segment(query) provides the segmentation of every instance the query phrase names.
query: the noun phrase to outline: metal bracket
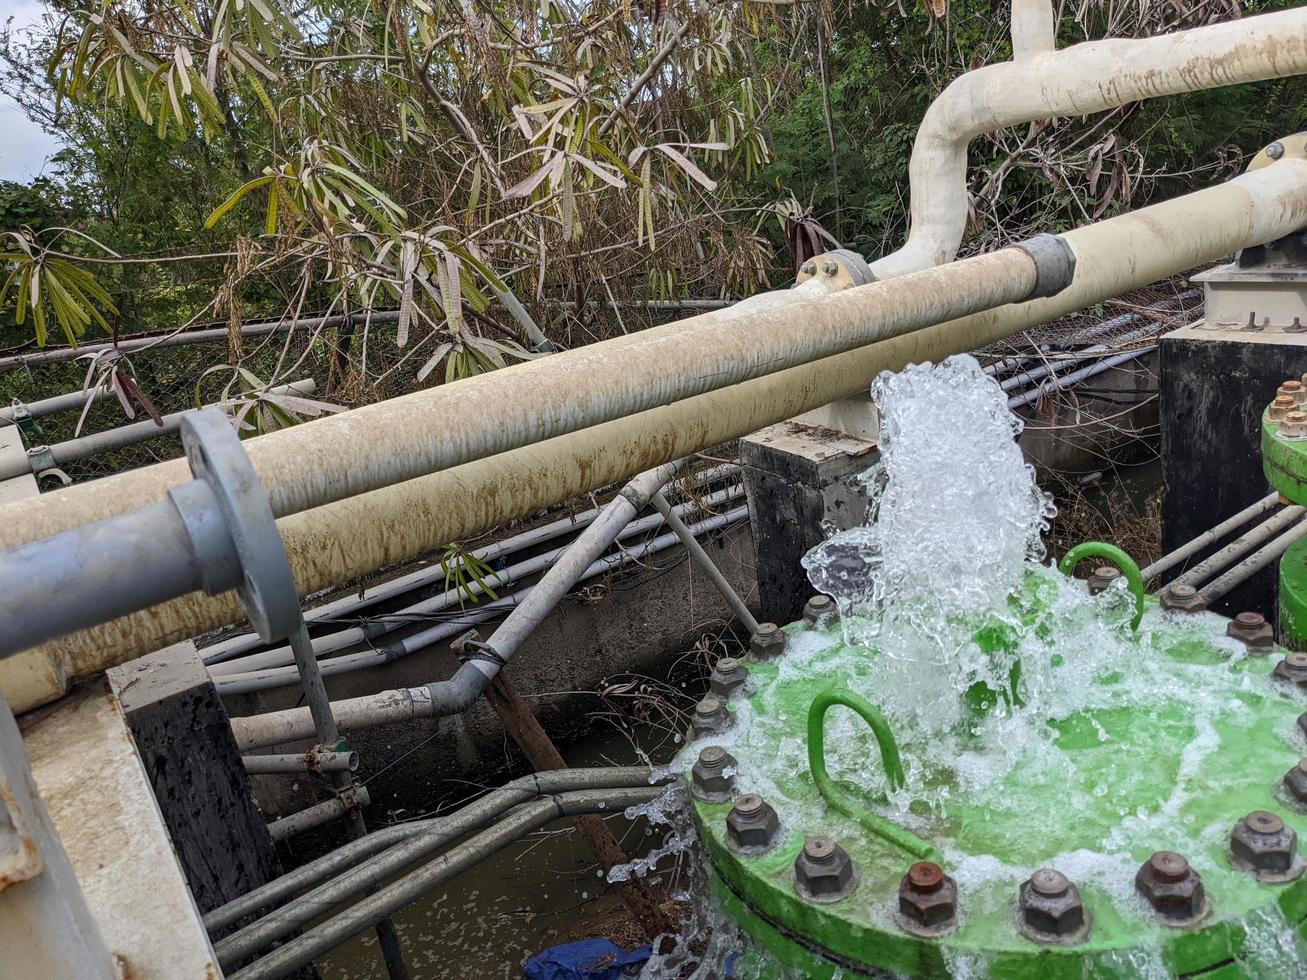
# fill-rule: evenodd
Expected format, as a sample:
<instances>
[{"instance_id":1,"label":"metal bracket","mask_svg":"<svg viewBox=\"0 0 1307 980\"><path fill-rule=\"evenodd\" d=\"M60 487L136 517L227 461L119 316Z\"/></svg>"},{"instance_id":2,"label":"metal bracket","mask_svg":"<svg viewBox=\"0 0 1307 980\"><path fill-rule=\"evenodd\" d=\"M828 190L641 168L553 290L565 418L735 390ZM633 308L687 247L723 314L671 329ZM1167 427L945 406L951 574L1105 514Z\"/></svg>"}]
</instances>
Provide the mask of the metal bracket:
<instances>
[{"instance_id":1,"label":"metal bracket","mask_svg":"<svg viewBox=\"0 0 1307 980\"><path fill-rule=\"evenodd\" d=\"M1071 248L1061 236L1049 234L1040 234L1012 246L1025 252L1034 262L1036 270L1036 282L1027 300L1054 296L1070 285L1073 279L1076 266L1076 257Z\"/></svg>"},{"instance_id":2,"label":"metal bracket","mask_svg":"<svg viewBox=\"0 0 1307 980\"><path fill-rule=\"evenodd\" d=\"M39 476L45 471L58 468L51 446L44 444L29 447L26 451L26 455L33 474Z\"/></svg>"},{"instance_id":3,"label":"metal bracket","mask_svg":"<svg viewBox=\"0 0 1307 980\"><path fill-rule=\"evenodd\" d=\"M40 424L31 414L29 407L18 399L14 399L11 404L12 412L12 421L19 429L24 441L31 443L41 443L45 441L46 435Z\"/></svg>"}]
</instances>

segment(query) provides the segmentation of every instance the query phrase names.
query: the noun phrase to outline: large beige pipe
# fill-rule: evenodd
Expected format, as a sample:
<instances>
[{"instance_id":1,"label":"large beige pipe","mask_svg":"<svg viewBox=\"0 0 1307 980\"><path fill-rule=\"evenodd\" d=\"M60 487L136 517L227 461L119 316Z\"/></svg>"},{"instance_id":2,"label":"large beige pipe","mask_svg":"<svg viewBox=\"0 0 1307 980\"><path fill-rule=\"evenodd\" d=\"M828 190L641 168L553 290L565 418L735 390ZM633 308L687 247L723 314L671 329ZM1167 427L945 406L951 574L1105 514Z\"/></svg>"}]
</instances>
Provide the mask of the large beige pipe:
<instances>
[{"instance_id":1,"label":"large beige pipe","mask_svg":"<svg viewBox=\"0 0 1307 980\"><path fill-rule=\"evenodd\" d=\"M962 243L968 210L967 147L975 136L1034 121L1093 113L1151 98L1307 73L1307 6L1145 39L1111 39L1083 43L1054 52L1050 0L1017 0L1013 13L1014 62L991 65L958 76L928 108L915 139L909 169L911 196L909 237L903 248L870 264L877 278L889 278L951 261Z\"/></svg>"},{"instance_id":2,"label":"large beige pipe","mask_svg":"<svg viewBox=\"0 0 1307 980\"><path fill-rule=\"evenodd\" d=\"M343 583L374 569L405 560L556 501L604 485L866 389L877 373L981 347L1016 332L1255 244L1272 241L1307 225L1307 163L1302 159L1304 136L1287 140L1284 158L1226 183L1065 234L1078 260L1074 283L1060 295L966 317L846 353L283 519L279 523L301 595ZM16 672L24 665L35 680L17 710L60 696L59 682L41 675L85 676L175 641L241 618L239 607L230 595L213 599L196 594L54 642L0 664L0 687L8 693L17 689ZM75 512L46 514L47 531L0 522L0 541L6 547L102 516L120 503L94 493ZM146 484L131 505L155 498L164 486ZM166 478L166 466L99 482L101 488L146 472ZM794 330L809 329L805 310L793 312Z\"/></svg>"}]
</instances>

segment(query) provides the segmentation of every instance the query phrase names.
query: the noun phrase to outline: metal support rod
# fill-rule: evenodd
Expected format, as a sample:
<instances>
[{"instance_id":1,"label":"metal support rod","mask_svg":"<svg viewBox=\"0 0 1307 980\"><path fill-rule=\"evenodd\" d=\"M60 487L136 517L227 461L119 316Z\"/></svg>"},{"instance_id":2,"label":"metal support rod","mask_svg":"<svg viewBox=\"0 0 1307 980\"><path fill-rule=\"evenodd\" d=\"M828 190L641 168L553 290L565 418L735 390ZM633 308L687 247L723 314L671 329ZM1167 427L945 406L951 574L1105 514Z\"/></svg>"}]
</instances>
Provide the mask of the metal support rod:
<instances>
[{"instance_id":1,"label":"metal support rod","mask_svg":"<svg viewBox=\"0 0 1307 980\"><path fill-rule=\"evenodd\" d=\"M1046 360L1028 370L1019 371L1004 379L1000 384L1003 391L1008 392L1015 388L1024 388L1035 382L1064 368L1084 363L1086 359L1093 357L1110 356L1114 348L1104 344L1098 344L1077 352L1069 352L1055 360ZM1151 323L1146 326L1129 332L1117 338L1115 346L1136 342L1152 336L1157 330L1156 325Z\"/></svg>"},{"instance_id":2,"label":"metal support rod","mask_svg":"<svg viewBox=\"0 0 1307 980\"><path fill-rule=\"evenodd\" d=\"M1300 522L1282 534L1215 580L1199 590L1199 595L1205 604L1210 605L1282 556L1293 543L1307 535L1307 522Z\"/></svg>"},{"instance_id":3,"label":"metal support rod","mask_svg":"<svg viewBox=\"0 0 1307 980\"><path fill-rule=\"evenodd\" d=\"M357 867L305 893L253 923L218 941L214 946L220 965L226 968L245 959L295 931L304 924L329 913L343 903L385 883L394 874L437 853L444 846L473 831L480 830L503 818L512 808L548 795L571 791L615 789L649 785L651 774L647 767L606 767L541 772L517 779L489 793L448 816L424 822L424 828L373 856L361 855ZM285 889L265 887L218 910L211 925L206 916L206 926L211 932L267 904ZM287 876L301 886L313 883L309 876L293 872Z\"/></svg>"},{"instance_id":4,"label":"metal support rod","mask_svg":"<svg viewBox=\"0 0 1307 980\"><path fill-rule=\"evenodd\" d=\"M1100 359L1078 370L1055 377L1051 381L1035 385L1029 389L1012 396L1008 400L1008 408L1013 409L1024 406L1036 401L1045 394L1068 388L1080 382L1138 358L1157 349L1155 344Z\"/></svg>"},{"instance_id":5,"label":"metal support rod","mask_svg":"<svg viewBox=\"0 0 1307 980\"><path fill-rule=\"evenodd\" d=\"M1251 528L1233 541L1170 582L1170 586L1181 585L1198 586L1239 558L1299 521L1307 511L1301 506L1294 505L1287 507Z\"/></svg>"},{"instance_id":6,"label":"metal support rod","mask_svg":"<svg viewBox=\"0 0 1307 980\"><path fill-rule=\"evenodd\" d=\"M42 418L65 411L82 408L88 400L100 401L113 395L112 389L105 387L97 387L89 391L81 390L62 394L14 406L0 407L0 422L14 422L19 410L25 410L31 418Z\"/></svg>"},{"instance_id":7,"label":"metal support rod","mask_svg":"<svg viewBox=\"0 0 1307 980\"><path fill-rule=\"evenodd\" d=\"M355 772L359 765L359 755L351 751L341 752L316 749L305 753L243 756L242 761L247 774L274 774L324 772Z\"/></svg>"},{"instance_id":8,"label":"metal support rod","mask_svg":"<svg viewBox=\"0 0 1307 980\"><path fill-rule=\"evenodd\" d=\"M1140 571L1145 582L1168 571L1222 538L1279 505L1280 499L1278 492L1272 492L1265 497L1189 541Z\"/></svg>"},{"instance_id":9,"label":"metal support rod","mask_svg":"<svg viewBox=\"0 0 1307 980\"><path fill-rule=\"evenodd\" d=\"M652 496L651 501L656 510L662 515L669 528L673 531L692 559L707 576L731 609L736 617L747 629L750 635L757 632L758 623L745 604L702 546L694 534L685 524L660 490Z\"/></svg>"},{"instance_id":10,"label":"metal support rod","mask_svg":"<svg viewBox=\"0 0 1307 980\"><path fill-rule=\"evenodd\" d=\"M366 930L376 922L398 911L517 840L558 818L585 813L616 812L648 802L664 791L662 787L641 787L637 788L567 792L526 804L492 827L410 873L232 975L231 980L272 980L286 975Z\"/></svg>"},{"instance_id":11,"label":"metal support rod","mask_svg":"<svg viewBox=\"0 0 1307 980\"><path fill-rule=\"evenodd\" d=\"M297 812L270 822L267 829L274 841L285 841L291 837L331 822L346 814L350 806L340 798L331 798ZM360 786L355 792L355 800L361 805L369 805L370 799L366 787Z\"/></svg>"}]
</instances>

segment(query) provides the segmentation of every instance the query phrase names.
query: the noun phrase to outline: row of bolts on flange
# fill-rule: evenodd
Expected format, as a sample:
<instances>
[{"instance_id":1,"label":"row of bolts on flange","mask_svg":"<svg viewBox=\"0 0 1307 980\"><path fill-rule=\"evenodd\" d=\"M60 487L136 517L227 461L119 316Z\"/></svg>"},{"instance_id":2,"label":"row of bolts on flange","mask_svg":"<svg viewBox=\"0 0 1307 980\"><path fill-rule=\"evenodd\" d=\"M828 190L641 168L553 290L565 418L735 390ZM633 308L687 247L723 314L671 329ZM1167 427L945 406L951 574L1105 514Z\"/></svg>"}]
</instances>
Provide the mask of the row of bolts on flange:
<instances>
[{"instance_id":1,"label":"row of bolts on flange","mask_svg":"<svg viewBox=\"0 0 1307 980\"><path fill-rule=\"evenodd\" d=\"M727 844L737 853L750 858L771 850L781 838L779 818L774 808L757 793L734 795L737 760L720 745L702 748L691 772L690 793L702 803L732 803L725 820ZM1018 890L1018 924L1023 935L1036 942L1066 945L1085 940L1091 923L1076 885L1056 869L1040 868ZM1270 884L1295 880L1306 866L1297 853L1297 833L1272 812L1254 810L1236 824L1228 841L1231 864ZM1136 889L1165 924L1180 927L1195 925L1207 915L1208 904L1201 877L1180 853L1159 850L1140 867L1135 878ZM957 924L958 890L955 882L936 862L920 861L911 865L899 883L897 923L908 933L930 937L946 933ZM829 835L808 836L794 864L794 889L801 898L814 903L834 903L850 895L856 884L856 869L848 853ZM748 671L739 658L719 658L710 678L710 694L697 703L691 724L695 738L722 733L732 724L725 702L748 681ZM776 624L763 622L750 640L750 657L767 661L784 653L787 636ZM1251 647L1270 646L1269 627L1258 613L1240 613L1228 630ZM1272 676L1307 690L1307 653L1290 653L1276 666ZM837 611L830 596L813 596L804 608L804 622L810 629L827 625ZM1307 805L1307 757L1284 776L1284 785L1297 802ZM1298 719L1299 730L1307 737L1306 711ZM1108 585L1118 572L1112 569L1100 578Z\"/></svg>"}]
</instances>

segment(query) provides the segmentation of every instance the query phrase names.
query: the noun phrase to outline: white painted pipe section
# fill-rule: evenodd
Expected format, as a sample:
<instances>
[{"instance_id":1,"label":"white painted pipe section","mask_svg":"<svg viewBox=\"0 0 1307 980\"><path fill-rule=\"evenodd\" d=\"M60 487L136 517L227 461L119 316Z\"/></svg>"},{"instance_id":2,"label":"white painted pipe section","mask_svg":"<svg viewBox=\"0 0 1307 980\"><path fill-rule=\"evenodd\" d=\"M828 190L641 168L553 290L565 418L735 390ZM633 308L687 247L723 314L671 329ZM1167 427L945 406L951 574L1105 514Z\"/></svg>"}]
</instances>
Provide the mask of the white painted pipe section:
<instances>
[{"instance_id":1,"label":"white painted pipe section","mask_svg":"<svg viewBox=\"0 0 1307 980\"><path fill-rule=\"evenodd\" d=\"M1054 51L1056 42L1055 34L1056 26L1053 1L1047 0L1012 0L1011 40L1015 62L1023 62L1037 55L1046 54Z\"/></svg>"},{"instance_id":2,"label":"white painted pipe section","mask_svg":"<svg viewBox=\"0 0 1307 980\"><path fill-rule=\"evenodd\" d=\"M317 509L278 522L302 596L419 555L561 500L864 391L876 374L986 346L1012 334L1254 245L1276 240L1307 225L1307 163L1292 150L1276 161L1225 183L1065 233L1078 261L1072 285L1057 296L985 311L627 417ZM59 640L0 663L0 691L21 691L25 709L61 697L65 683L244 616L233 595L211 598L194 594ZM189 478L185 466L167 463L47 494L31 501L0 507L0 548L10 548L159 499L170 487ZM854 288L780 314L788 332L834 330L857 313L843 307L843 301L890 282ZM306 423L291 458L301 470L314 469L325 454L336 452L323 420ZM695 371L702 349L715 342L715 330L697 330L665 366L666 371ZM377 447L391 446L394 427L365 428ZM411 424L434 441L442 432L420 416ZM513 398L530 403L533 388L514 383ZM568 355L555 355L534 363L555 364ZM520 376L515 366L494 375ZM250 447L271 437L248 440Z\"/></svg>"},{"instance_id":3,"label":"white painted pipe section","mask_svg":"<svg viewBox=\"0 0 1307 980\"><path fill-rule=\"evenodd\" d=\"M111 396L113 392L110 388L98 387L89 391L81 390L62 394L24 404L0 408L0 424L14 421L20 409L25 409L31 418L42 418L65 411L82 408L88 400L99 401Z\"/></svg>"},{"instance_id":4,"label":"white painted pipe section","mask_svg":"<svg viewBox=\"0 0 1307 980\"><path fill-rule=\"evenodd\" d=\"M876 278L887 279L952 261L963 240L968 212L967 151L970 141L979 135L1030 122L1064 116L1082 116L1147 99L1307 73L1307 6L1144 39L1109 39L1082 43L1055 52L1043 45L1052 32L1035 6L1043 6L1051 23L1051 7L1047 0L1022 0L1015 5L1013 28L1017 61L986 66L957 77L928 108L915 139L909 169L911 196L909 237L903 248L870 264Z\"/></svg>"},{"instance_id":5,"label":"white painted pipe section","mask_svg":"<svg viewBox=\"0 0 1307 980\"><path fill-rule=\"evenodd\" d=\"M1141 576L1145 582L1167 571L1256 518L1280 505L1279 492L1272 492L1265 497L1203 533L1141 570Z\"/></svg>"}]
</instances>

